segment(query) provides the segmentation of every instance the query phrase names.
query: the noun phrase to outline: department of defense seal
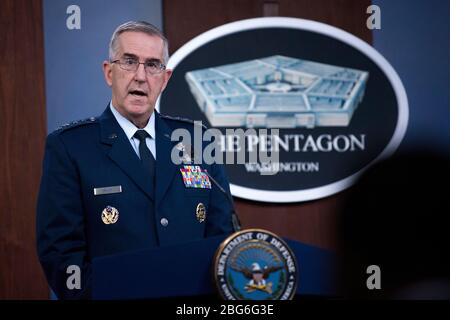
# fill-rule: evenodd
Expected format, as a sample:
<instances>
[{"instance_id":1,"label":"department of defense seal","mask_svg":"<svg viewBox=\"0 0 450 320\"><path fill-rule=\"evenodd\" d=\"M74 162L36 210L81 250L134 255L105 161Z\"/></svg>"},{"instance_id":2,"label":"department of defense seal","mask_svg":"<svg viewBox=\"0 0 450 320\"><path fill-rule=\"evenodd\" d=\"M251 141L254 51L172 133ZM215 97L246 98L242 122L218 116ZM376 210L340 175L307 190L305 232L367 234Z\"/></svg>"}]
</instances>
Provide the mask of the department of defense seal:
<instances>
[{"instance_id":1,"label":"department of defense seal","mask_svg":"<svg viewBox=\"0 0 450 320\"><path fill-rule=\"evenodd\" d=\"M268 231L260 229L248 229L233 234L222 243L215 254L214 263L214 276L216 285L221 296L227 300L285 300L292 299L296 292L298 267L295 257L291 250L281 238Z\"/></svg>"}]
</instances>

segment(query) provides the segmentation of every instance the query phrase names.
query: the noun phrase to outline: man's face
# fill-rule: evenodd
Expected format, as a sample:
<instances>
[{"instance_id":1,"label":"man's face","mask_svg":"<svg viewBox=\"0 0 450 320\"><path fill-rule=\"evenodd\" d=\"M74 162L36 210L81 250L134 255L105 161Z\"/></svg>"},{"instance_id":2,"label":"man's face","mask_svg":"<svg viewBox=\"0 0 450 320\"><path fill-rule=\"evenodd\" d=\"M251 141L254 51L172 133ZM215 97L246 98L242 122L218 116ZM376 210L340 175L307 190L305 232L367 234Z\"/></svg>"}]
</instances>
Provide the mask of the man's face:
<instances>
[{"instance_id":1,"label":"man's face","mask_svg":"<svg viewBox=\"0 0 450 320\"><path fill-rule=\"evenodd\" d=\"M146 123L154 109L156 101L159 95L165 88L172 72L171 70L166 70L158 74L147 74L142 63L136 71L127 71L122 69L118 63L112 64L106 60L103 64L103 68L106 81L112 89L112 103L123 116L134 123ZM119 35L117 43L118 45L113 60L124 58L136 58L141 62L145 62L151 60L158 60L163 63L163 40L156 36L152 36L142 32L126 31Z\"/></svg>"}]
</instances>

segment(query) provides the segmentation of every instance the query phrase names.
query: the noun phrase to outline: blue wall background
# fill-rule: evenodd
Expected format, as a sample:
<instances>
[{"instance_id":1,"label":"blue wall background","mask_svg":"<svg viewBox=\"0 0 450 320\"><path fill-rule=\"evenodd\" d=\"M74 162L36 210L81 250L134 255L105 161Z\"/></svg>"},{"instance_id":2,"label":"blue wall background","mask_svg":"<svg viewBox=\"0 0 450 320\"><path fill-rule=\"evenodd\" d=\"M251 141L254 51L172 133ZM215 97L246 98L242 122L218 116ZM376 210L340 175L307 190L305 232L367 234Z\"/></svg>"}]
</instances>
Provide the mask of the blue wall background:
<instances>
[{"instance_id":1,"label":"blue wall background","mask_svg":"<svg viewBox=\"0 0 450 320\"><path fill-rule=\"evenodd\" d=\"M47 128L49 132L70 121L99 115L106 107L111 97L111 92L104 79L102 69L102 62L108 59L108 47L111 35L118 25L129 20L145 20L162 29L162 11L161 0L49 0L44 0L43 6L44 14L45 70L46 74ZM66 25L66 20L71 15L66 13L67 8L73 4L78 5L81 10L81 29L69 30Z\"/></svg>"},{"instance_id":2,"label":"blue wall background","mask_svg":"<svg viewBox=\"0 0 450 320\"><path fill-rule=\"evenodd\" d=\"M378 5L381 10L381 30L373 30L373 45L390 63L399 75L404 85L409 100L410 116L407 131L399 150L404 151L414 148L434 147L450 153L450 0L373 0L372 3Z\"/></svg>"}]
</instances>

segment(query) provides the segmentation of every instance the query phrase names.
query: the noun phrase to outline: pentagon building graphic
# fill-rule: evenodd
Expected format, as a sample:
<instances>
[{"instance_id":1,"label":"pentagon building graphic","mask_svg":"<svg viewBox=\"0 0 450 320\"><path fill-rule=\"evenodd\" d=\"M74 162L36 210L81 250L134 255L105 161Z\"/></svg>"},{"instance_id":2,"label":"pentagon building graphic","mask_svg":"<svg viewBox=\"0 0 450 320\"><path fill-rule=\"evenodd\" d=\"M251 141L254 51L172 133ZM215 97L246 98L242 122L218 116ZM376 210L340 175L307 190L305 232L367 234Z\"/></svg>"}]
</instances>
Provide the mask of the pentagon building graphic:
<instances>
[{"instance_id":1,"label":"pentagon building graphic","mask_svg":"<svg viewBox=\"0 0 450 320\"><path fill-rule=\"evenodd\" d=\"M302 127L313 128L317 126L348 126L354 111L362 100L368 76L368 72L277 55L248 61L187 72L185 76L191 91L200 108L214 127L244 127L291 128Z\"/></svg>"}]
</instances>

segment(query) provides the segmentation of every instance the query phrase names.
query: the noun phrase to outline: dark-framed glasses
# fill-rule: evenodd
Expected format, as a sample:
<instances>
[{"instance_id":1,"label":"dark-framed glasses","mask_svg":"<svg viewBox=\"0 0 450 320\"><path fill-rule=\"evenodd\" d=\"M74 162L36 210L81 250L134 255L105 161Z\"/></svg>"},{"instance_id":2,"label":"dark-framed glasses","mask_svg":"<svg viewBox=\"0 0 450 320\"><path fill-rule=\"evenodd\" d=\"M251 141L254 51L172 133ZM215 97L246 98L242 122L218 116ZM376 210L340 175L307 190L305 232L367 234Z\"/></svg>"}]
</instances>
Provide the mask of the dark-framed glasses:
<instances>
[{"instance_id":1,"label":"dark-framed glasses","mask_svg":"<svg viewBox=\"0 0 450 320\"><path fill-rule=\"evenodd\" d=\"M145 70L148 75L151 75L158 74L162 72L167 68L164 64L157 60L150 60L143 62L139 62L139 60L134 58L130 58L124 57L126 58L121 58L110 62L118 64L120 68L124 70L133 72L137 71L138 68L140 64L143 64Z\"/></svg>"}]
</instances>

